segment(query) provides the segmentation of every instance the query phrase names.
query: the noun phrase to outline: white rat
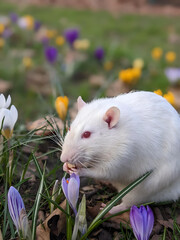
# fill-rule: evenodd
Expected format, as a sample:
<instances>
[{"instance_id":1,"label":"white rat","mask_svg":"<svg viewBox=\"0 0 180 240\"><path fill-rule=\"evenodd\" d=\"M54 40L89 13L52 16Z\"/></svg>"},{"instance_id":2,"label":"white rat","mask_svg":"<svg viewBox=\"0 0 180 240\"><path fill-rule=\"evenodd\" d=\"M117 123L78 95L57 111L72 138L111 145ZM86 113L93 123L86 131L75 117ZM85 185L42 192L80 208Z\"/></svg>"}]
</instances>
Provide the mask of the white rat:
<instances>
[{"instance_id":1,"label":"white rat","mask_svg":"<svg viewBox=\"0 0 180 240\"><path fill-rule=\"evenodd\" d=\"M142 91L143 92L133 92L112 98L98 99L86 104L80 96L78 99L78 113L65 137L62 150L61 160L64 164L63 169L69 173L75 172L81 176L86 176L106 180L112 183L119 191L138 178L147 172L153 170L150 176L147 178L124 197L121 204L114 207L109 213L115 213L126 209L135 204L139 204L152 201L156 202L173 200L177 200L180 196L180 117L176 110L162 97L154 93Z\"/></svg>"}]
</instances>

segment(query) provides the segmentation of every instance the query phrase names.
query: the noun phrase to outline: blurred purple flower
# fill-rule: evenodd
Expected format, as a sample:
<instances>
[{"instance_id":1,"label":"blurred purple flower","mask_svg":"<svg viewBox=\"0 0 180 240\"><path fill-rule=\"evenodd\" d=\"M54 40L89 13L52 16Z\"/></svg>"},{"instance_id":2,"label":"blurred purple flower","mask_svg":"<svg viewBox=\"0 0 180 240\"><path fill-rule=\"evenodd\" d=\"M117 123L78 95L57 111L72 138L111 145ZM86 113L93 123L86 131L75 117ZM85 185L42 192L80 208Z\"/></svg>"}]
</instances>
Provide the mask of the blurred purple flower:
<instances>
[{"instance_id":1,"label":"blurred purple flower","mask_svg":"<svg viewBox=\"0 0 180 240\"><path fill-rule=\"evenodd\" d=\"M104 57L104 49L101 47L99 47L95 49L94 55L97 60L101 61Z\"/></svg>"},{"instance_id":2,"label":"blurred purple flower","mask_svg":"<svg viewBox=\"0 0 180 240\"><path fill-rule=\"evenodd\" d=\"M165 70L165 74L168 79L170 83L176 83L179 79L180 81L180 68L166 68Z\"/></svg>"},{"instance_id":3,"label":"blurred purple flower","mask_svg":"<svg viewBox=\"0 0 180 240\"><path fill-rule=\"evenodd\" d=\"M7 39L11 37L13 33L11 29L6 28L3 32L2 34L3 38Z\"/></svg>"},{"instance_id":4,"label":"blurred purple flower","mask_svg":"<svg viewBox=\"0 0 180 240\"><path fill-rule=\"evenodd\" d=\"M79 30L77 29L67 29L64 33L65 38L66 40L70 45L71 46L72 46L74 42L78 37L79 39Z\"/></svg>"},{"instance_id":5,"label":"blurred purple flower","mask_svg":"<svg viewBox=\"0 0 180 240\"><path fill-rule=\"evenodd\" d=\"M147 210L144 206L140 206L140 208L135 207L137 206L132 206L130 212L130 222L133 229L134 234L137 240L148 240L152 231L154 223L154 216L152 211L150 207L148 206L147 205Z\"/></svg>"},{"instance_id":6,"label":"blurred purple flower","mask_svg":"<svg viewBox=\"0 0 180 240\"><path fill-rule=\"evenodd\" d=\"M12 22L15 23L16 23L18 19L18 15L17 14L12 12L12 13L9 14L9 16Z\"/></svg>"},{"instance_id":7,"label":"blurred purple flower","mask_svg":"<svg viewBox=\"0 0 180 240\"><path fill-rule=\"evenodd\" d=\"M41 26L41 22L36 20L34 24L34 30L37 31L39 30Z\"/></svg>"},{"instance_id":8,"label":"blurred purple flower","mask_svg":"<svg viewBox=\"0 0 180 240\"><path fill-rule=\"evenodd\" d=\"M79 176L74 173L70 176L70 178L65 179L65 177L63 177L62 182L62 187L64 194L75 214L76 215L77 215L77 211L76 206L78 200L79 194L80 181Z\"/></svg>"},{"instance_id":9,"label":"blurred purple flower","mask_svg":"<svg viewBox=\"0 0 180 240\"><path fill-rule=\"evenodd\" d=\"M48 62L52 64L56 62L58 54L58 52L56 48L52 46L48 46L50 47L46 47L45 51L45 55Z\"/></svg>"},{"instance_id":10,"label":"blurred purple flower","mask_svg":"<svg viewBox=\"0 0 180 240\"><path fill-rule=\"evenodd\" d=\"M24 238L26 238L27 234L28 234L28 230L29 226L28 225L28 221L26 213L24 204L20 194L19 193L13 186L11 186L8 192L8 207L10 215L15 225L18 232L22 232Z\"/></svg>"}]
</instances>

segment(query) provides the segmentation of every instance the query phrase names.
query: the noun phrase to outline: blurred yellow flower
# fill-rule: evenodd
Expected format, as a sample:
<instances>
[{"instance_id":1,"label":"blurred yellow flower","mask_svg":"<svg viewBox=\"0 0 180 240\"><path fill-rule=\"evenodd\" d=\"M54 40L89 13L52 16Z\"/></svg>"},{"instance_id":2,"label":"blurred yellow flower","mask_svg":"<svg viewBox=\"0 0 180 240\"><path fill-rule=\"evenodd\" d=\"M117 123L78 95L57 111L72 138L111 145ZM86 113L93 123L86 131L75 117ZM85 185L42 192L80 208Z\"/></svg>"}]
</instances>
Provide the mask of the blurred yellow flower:
<instances>
[{"instance_id":1,"label":"blurred yellow flower","mask_svg":"<svg viewBox=\"0 0 180 240\"><path fill-rule=\"evenodd\" d=\"M0 22L0 34L2 34L4 32L5 28L4 24L1 24Z\"/></svg>"},{"instance_id":2,"label":"blurred yellow flower","mask_svg":"<svg viewBox=\"0 0 180 240\"><path fill-rule=\"evenodd\" d=\"M110 71L113 67L113 62L111 61L106 61L104 64L104 68L106 71Z\"/></svg>"},{"instance_id":3,"label":"blurred yellow flower","mask_svg":"<svg viewBox=\"0 0 180 240\"><path fill-rule=\"evenodd\" d=\"M24 57L23 59L23 63L24 67L28 69L32 67L33 66L33 62L31 58L29 57Z\"/></svg>"},{"instance_id":4,"label":"blurred yellow flower","mask_svg":"<svg viewBox=\"0 0 180 240\"><path fill-rule=\"evenodd\" d=\"M5 43L5 40L2 38L0 38L0 49L4 47Z\"/></svg>"},{"instance_id":5,"label":"blurred yellow flower","mask_svg":"<svg viewBox=\"0 0 180 240\"><path fill-rule=\"evenodd\" d=\"M170 51L166 53L165 58L167 62L174 62L176 58L176 53L172 51Z\"/></svg>"},{"instance_id":6,"label":"blurred yellow flower","mask_svg":"<svg viewBox=\"0 0 180 240\"><path fill-rule=\"evenodd\" d=\"M49 39L51 39L55 37L56 37L57 33L57 31L52 29L50 31L50 29L46 31L46 34Z\"/></svg>"},{"instance_id":7,"label":"blurred yellow flower","mask_svg":"<svg viewBox=\"0 0 180 240\"><path fill-rule=\"evenodd\" d=\"M55 40L56 44L56 45L61 46L64 44L65 40L63 36L58 36L58 38L57 36Z\"/></svg>"},{"instance_id":8,"label":"blurred yellow flower","mask_svg":"<svg viewBox=\"0 0 180 240\"><path fill-rule=\"evenodd\" d=\"M158 60L161 58L163 52L161 48L159 47L157 47L153 49L151 53L153 59Z\"/></svg>"},{"instance_id":9,"label":"blurred yellow flower","mask_svg":"<svg viewBox=\"0 0 180 240\"><path fill-rule=\"evenodd\" d=\"M119 79L124 82L130 84L135 84L141 76L141 69L137 68L128 68L130 69L123 70L119 72Z\"/></svg>"},{"instance_id":10,"label":"blurred yellow flower","mask_svg":"<svg viewBox=\"0 0 180 240\"><path fill-rule=\"evenodd\" d=\"M78 50L84 50L88 49L90 45L90 41L87 39L83 39L79 40L75 40L73 44L74 48Z\"/></svg>"},{"instance_id":11,"label":"blurred yellow flower","mask_svg":"<svg viewBox=\"0 0 180 240\"><path fill-rule=\"evenodd\" d=\"M24 17L27 23L27 29L28 29L32 30L34 27L34 19L31 15L28 15L24 16Z\"/></svg>"},{"instance_id":12,"label":"blurred yellow flower","mask_svg":"<svg viewBox=\"0 0 180 240\"><path fill-rule=\"evenodd\" d=\"M142 69L144 66L144 62L142 58L138 58L134 60L132 66L133 64L133 68L137 68Z\"/></svg>"},{"instance_id":13,"label":"blurred yellow flower","mask_svg":"<svg viewBox=\"0 0 180 240\"><path fill-rule=\"evenodd\" d=\"M63 96L60 96L56 98L55 104L55 108L60 118L64 121L66 117L68 108L69 100L67 96L61 97Z\"/></svg>"},{"instance_id":14,"label":"blurred yellow flower","mask_svg":"<svg viewBox=\"0 0 180 240\"><path fill-rule=\"evenodd\" d=\"M153 92L156 93L158 95L162 96L163 94L161 90L162 89L159 89Z\"/></svg>"},{"instance_id":15,"label":"blurred yellow flower","mask_svg":"<svg viewBox=\"0 0 180 240\"><path fill-rule=\"evenodd\" d=\"M175 104L175 98L173 93L169 91L166 95L165 93L163 97L168 101L168 102L174 106Z\"/></svg>"}]
</instances>

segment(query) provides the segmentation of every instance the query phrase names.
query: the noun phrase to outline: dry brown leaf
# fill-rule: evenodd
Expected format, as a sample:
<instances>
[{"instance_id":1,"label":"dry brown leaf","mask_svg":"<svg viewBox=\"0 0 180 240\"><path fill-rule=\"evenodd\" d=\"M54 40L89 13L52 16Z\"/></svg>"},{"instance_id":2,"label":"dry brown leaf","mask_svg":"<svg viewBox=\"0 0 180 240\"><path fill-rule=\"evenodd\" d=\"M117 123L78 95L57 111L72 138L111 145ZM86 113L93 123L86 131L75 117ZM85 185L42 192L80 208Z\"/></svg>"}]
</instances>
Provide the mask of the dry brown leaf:
<instances>
[{"instance_id":1,"label":"dry brown leaf","mask_svg":"<svg viewBox=\"0 0 180 240\"><path fill-rule=\"evenodd\" d=\"M95 186L93 185L88 185L90 186L85 186L80 189L84 191L84 192L91 191L95 189Z\"/></svg>"},{"instance_id":2,"label":"dry brown leaf","mask_svg":"<svg viewBox=\"0 0 180 240\"><path fill-rule=\"evenodd\" d=\"M119 80L117 80L111 84L107 90L106 94L109 98L110 97L116 96L123 93L127 93L132 90L130 86L131 85L128 85Z\"/></svg>"},{"instance_id":3,"label":"dry brown leaf","mask_svg":"<svg viewBox=\"0 0 180 240\"><path fill-rule=\"evenodd\" d=\"M163 236L159 235L156 234L152 236L151 240L159 240L163 238L161 237Z\"/></svg>"},{"instance_id":4,"label":"dry brown leaf","mask_svg":"<svg viewBox=\"0 0 180 240\"><path fill-rule=\"evenodd\" d=\"M44 69L39 67L27 72L26 81L26 85L27 89L29 89L35 92L40 93L43 95L48 96L52 94L52 87L49 76L48 72Z\"/></svg>"},{"instance_id":5,"label":"dry brown leaf","mask_svg":"<svg viewBox=\"0 0 180 240\"><path fill-rule=\"evenodd\" d=\"M61 210L57 208L49 215L43 223L37 226L36 231L36 240L50 240L50 232L55 235L58 236L65 228L66 220L66 216ZM64 200L62 204L60 205L65 211L66 205L66 200Z\"/></svg>"},{"instance_id":6,"label":"dry brown leaf","mask_svg":"<svg viewBox=\"0 0 180 240\"><path fill-rule=\"evenodd\" d=\"M61 134L62 133L64 126L64 125L61 119L51 116L46 116L45 118L41 118L33 122L30 122L26 124L26 127L28 131L32 131L36 129L38 129L40 130L35 131L35 134L41 136L41 135L45 136L50 135L54 133L54 129L58 128L55 126L57 125L60 130ZM48 123L49 121L52 125L52 126ZM40 127L41 129L39 129Z\"/></svg>"},{"instance_id":7,"label":"dry brown leaf","mask_svg":"<svg viewBox=\"0 0 180 240\"><path fill-rule=\"evenodd\" d=\"M102 75L91 75L89 78L89 82L92 86L96 87L100 87L100 86L104 85L105 81L105 77Z\"/></svg>"},{"instance_id":8,"label":"dry brown leaf","mask_svg":"<svg viewBox=\"0 0 180 240\"><path fill-rule=\"evenodd\" d=\"M173 220L172 219L166 220L158 220L157 218L157 222L158 222L162 225L167 228L169 228L173 230Z\"/></svg>"},{"instance_id":9,"label":"dry brown leaf","mask_svg":"<svg viewBox=\"0 0 180 240\"><path fill-rule=\"evenodd\" d=\"M131 213L128 212L124 212L126 213L123 213L117 216L113 217L108 220L108 222L112 223L114 225L114 229L115 228L119 229L120 227L120 223L124 224L123 225L131 227L129 218L129 214ZM107 214L107 216L110 216L110 214Z\"/></svg>"}]
</instances>

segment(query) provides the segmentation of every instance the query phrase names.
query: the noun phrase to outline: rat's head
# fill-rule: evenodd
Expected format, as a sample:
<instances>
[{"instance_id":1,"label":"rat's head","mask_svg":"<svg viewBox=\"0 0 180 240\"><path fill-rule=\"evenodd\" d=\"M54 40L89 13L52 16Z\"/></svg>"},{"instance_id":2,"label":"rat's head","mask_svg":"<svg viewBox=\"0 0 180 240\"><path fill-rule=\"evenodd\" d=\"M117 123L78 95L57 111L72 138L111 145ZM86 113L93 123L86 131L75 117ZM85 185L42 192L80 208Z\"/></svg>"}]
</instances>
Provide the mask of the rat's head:
<instances>
[{"instance_id":1,"label":"rat's head","mask_svg":"<svg viewBox=\"0 0 180 240\"><path fill-rule=\"evenodd\" d=\"M93 175L92 172L97 171L106 171L103 169L110 167L109 164L110 160L113 158L114 142L117 138L117 129L119 125L120 111L117 107L109 105L108 99L103 99L95 100L90 103L85 103L80 96L77 101L78 107L78 113L75 119L72 123L69 130L66 135L64 140L61 157L61 161L65 163L64 166L64 170L70 173L74 171L81 175Z\"/></svg>"}]
</instances>

